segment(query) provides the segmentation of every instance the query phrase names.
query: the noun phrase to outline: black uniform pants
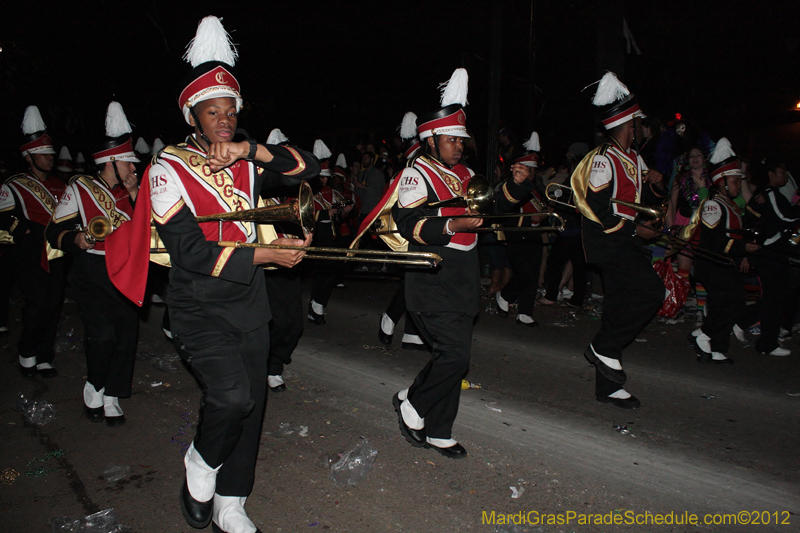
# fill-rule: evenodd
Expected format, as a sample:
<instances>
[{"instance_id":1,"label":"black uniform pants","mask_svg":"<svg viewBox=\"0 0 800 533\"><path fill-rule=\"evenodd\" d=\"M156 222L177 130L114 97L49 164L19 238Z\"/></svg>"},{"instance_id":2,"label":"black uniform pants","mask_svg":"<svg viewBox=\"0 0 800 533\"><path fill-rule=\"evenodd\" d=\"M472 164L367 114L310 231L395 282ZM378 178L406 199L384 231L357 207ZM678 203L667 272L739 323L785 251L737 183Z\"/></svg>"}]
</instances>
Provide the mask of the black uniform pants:
<instances>
[{"instance_id":1,"label":"black uniform pants","mask_svg":"<svg viewBox=\"0 0 800 533\"><path fill-rule=\"evenodd\" d=\"M323 260L313 260L313 280L311 292L311 299L326 308L333 289L338 282L344 270L345 263L341 261ZM317 247L335 247L335 238L333 232L332 223L329 222L317 223L313 246Z\"/></svg>"},{"instance_id":2,"label":"black uniform pants","mask_svg":"<svg viewBox=\"0 0 800 533\"><path fill-rule=\"evenodd\" d=\"M583 236L587 262L596 265L601 271L604 289L603 311L600 330L592 341L592 345L598 354L614 359L621 359L623 349L630 344L653 317L660 307L665 297L665 287L653 268L646 253L638 240L630 236L589 234L585 230Z\"/></svg>"},{"instance_id":3,"label":"black uniform pants","mask_svg":"<svg viewBox=\"0 0 800 533\"><path fill-rule=\"evenodd\" d=\"M0 284L0 326L8 326L10 301L11 295L15 280L16 272L16 262L13 251L13 245L6 245L0 245Z\"/></svg>"},{"instance_id":4,"label":"black uniform pants","mask_svg":"<svg viewBox=\"0 0 800 533\"><path fill-rule=\"evenodd\" d=\"M272 319L269 324L270 342L269 346L268 375L281 375L285 365L290 365L292 354L303 333L304 328L305 314L302 296L302 277L299 269L279 269L275 270L265 270L266 287L270 304Z\"/></svg>"},{"instance_id":5,"label":"black uniform pants","mask_svg":"<svg viewBox=\"0 0 800 533\"><path fill-rule=\"evenodd\" d=\"M518 302L518 313L533 316L543 252L543 244L541 240L541 236L537 234L536 238L521 239L508 242L506 250L513 274L512 278L501 291L500 296L509 303Z\"/></svg>"},{"instance_id":6,"label":"black uniform pants","mask_svg":"<svg viewBox=\"0 0 800 533\"><path fill-rule=\"evenodd\" d=\"M461 389L461 382L469 371L471 343L474 317L463 313L439 313L414 312L410 313L422 337L431 348L431 359L418 375L408 391L408 399L419 415L425 419L425 429L427 437L443 439L451 438L452 427L458 411Z\"/></svg>"},{"instance_id":7,"label":"black uniform pants","mask_svg":"<svg viewBox=\"0 0 800 533\"><path fill-rule=\"evenodd\" d=\"M763 294L760 306L761 312L761 333L755 345L756 350L760 352L770 352L779 346L778 339L781 327L785 322L786 314L792 314L795 308L798 284L798 273L795 268L783 262L774 260L764 257L753 257L753 263L758 271L762 286Z\"/></svg>"},{"instance_id":8,"label":"black uniform pants","mask_svg":"<svg viewBox=\"0 0 800 533\"><path fill-rule=\"evenodd\" d=\"M50 273L42 269L38 261L19 260L18 265L17 280L25 301L22 312L22 329L18 345L19 354L23 357L36 357L37 363L52 363L55 355L54 348L56 334L64 298L65 281L65 258L60 258L49 262Z\"/></svg>"},{"instance_id":9,"label":"black uniform pants","mask_svg":"<svg viewBox=\"0 0 800 533\"><path fill-rule=\"evenodd\" d=\"M569 299L570 303L576 306L583 306L587 282L587 273L581 234L566 236L558 235L551 248L547 261L545 277L546 290L545 298L552 301L557 301L564 267L569 260L573 263L573 296Z\"/></svg>"},{"instance_id":10,"label":"black uniform pants","mask_svg":"<svg viewBox=\"0 0 800 533\"><path fill-rule=\"evenodd\" d=\"M139 321L136 307L113 286L107 274L104 256L82 252L76 255L70 274L70 281L84 327L84 342L87 364L87 380L98 390L105 388L104 395L125 398L130 397L137 342Z\"/></svg>"},{"instance_id":11,"label":"black uniform pants","mask_svg":"<svg viewBox=\"0 0 800 533\"><path fill-rule=\"evenodd\" d=\"M202 389L199 420L193 445L211 468L222 466L216 478L216 493L225 496L247 497L252 490L266 400L268 355L265 348L269 345L269 326L265 325L251 332L222 332L208 329L208 323L198 317L196 328L181 332L174 331L176 344L181 355L196 375Z\"/></svg>"},{"instance_id":12,"label":"black uniform pants","mask_svg":"<svg viewBox=\"0 0 800 533\"><path fill-rule=\"evenodd\" d=\"M725 353L729 350L731 332L734 325L745 314L745 290L740 276L736 268L716 264L698 257L695 264L695 276L707 290L706 313L702 328L703 333L710 337L711 351Z\"/></svg>"},{"instance_id":13,"label":"black uniform pants","mask_svg":"<svg viewBox=\"0 0 800 533\"><path fill-rule=\"evenodd\" d=\"M403 279L388 306L386 310L387 316L391 319L394 324L398 324L403 315L406 311L405 290L405 281ZM404 334L415 336L419 336L419 332L411 316L407 314L404 327Z\"/></svg>"}]
</instances>

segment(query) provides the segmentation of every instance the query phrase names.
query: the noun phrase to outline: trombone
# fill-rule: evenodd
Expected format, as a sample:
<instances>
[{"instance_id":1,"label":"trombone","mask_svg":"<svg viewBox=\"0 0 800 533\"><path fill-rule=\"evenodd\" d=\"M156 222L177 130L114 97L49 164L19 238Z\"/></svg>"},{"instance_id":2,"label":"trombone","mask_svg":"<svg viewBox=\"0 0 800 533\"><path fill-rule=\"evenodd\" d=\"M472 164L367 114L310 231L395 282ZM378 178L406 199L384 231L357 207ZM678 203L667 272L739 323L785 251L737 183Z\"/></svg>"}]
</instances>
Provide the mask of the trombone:
<instances>
[{"instance_id":1,"label":"trombone","mask_svg":"<svg viewBox=\"0 0 800 533\"><path fill-rule=\"evenodd\" d=\"M645 227L652 230L658 230L663 224L666 212L665 206L646 206L641 204L628 202L612 198L611 203L627 207L637 212L636 220L631 221L634 225ZM735 264L731 257L700 247L695 243L666 233L659 233L655 238L659 242L675 248L679 254L682 249L687 248L692 251L694 255L699 256L711 261L726 265ZM560 199L568 190L570 199L572 194L572 188L558 183L550 183L546 188L545 193L548 199L555 203L576 209L575 205ZM619 215L614 215L622 218L628 219ZM654 221L654 224L645 223Z\"/></svg>"},{"instance_id":2,"label":"trombone","mask_svg":"<svg viewBox=\"0 0 800 533\"><path fill-rule=\"evenodd\" d=\"M222 241L222 223L226 221L241 222L253 222L263 224L272 224L278 222L290 222L301 227L304 234L312 232L314 227L313 195L309 185L304 181L300 187L298 197L293 201L278 205L196 217L197 222L220 222L220 237L217 243L220 247L244 248L290 249L308 252L305 258L338 261L350 261L399 264L434 268L443 260L438 254L423 252L402 252L371 250L354 250L346 248L322 247L302 247L286 245L247 243L239 241ZM151 248L149 253L169 253L165 248Z\"/></svg>"},{"instance_id":3,"label":"trombone","mask_svg":"<svg viewBox=\"0 0 800 533\"><path fill-rule=\"evenodd\" d=\"M100 215L92 218L86 226L78 230L86 234L85 240L90 244L93 244L104 241L107 236L114 230L109 218Z\"/></svg>"},{"instance_id":4,"label":"trombone","mask_svg":"<svg viewBox=\"0 0 800 533\"><path fill-rule=\"evenodd\" d=\"M423 207L429 209L438 209L448 207L462 207L478 212L478 215L454 215L450 216L434 215L423 215L421 219L446 219L469 218L494 219L515 218L542 216L546 215L556 220L552 226L532 227L475 228L464 233L496 232L503 231L562 232L565 228L565 221L558 213L545 213L544 208L534 196L534 203L540 212L526 213L491 214L487 212L494 206L493 191L488 180L482 175L474 175L469 181L465 195L445 200L426 203ZM372 229L372 234L381 235L399 233L398 230L381 230L382 222L378 219Z\"/></svg>"}]
</instances>

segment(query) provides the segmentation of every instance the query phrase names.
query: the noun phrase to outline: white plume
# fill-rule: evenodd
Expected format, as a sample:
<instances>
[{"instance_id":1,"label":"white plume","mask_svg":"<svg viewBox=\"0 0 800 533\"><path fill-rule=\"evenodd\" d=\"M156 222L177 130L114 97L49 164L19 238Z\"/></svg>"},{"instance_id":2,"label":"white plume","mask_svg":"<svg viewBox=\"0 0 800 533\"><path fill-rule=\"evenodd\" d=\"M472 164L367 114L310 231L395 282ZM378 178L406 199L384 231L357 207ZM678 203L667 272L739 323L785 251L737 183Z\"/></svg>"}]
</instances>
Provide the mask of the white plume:
<instances>
[{"instance_id":1,"label":"white plume","mask_svg":"<svg viewBox=\"0 0 800 533\"><path fill-rule=\"evenodd\" d=\"M607 105L622 99L630 94L628 88L618 79L614 73L609 71L603 76L599 82L597 90L593 99L593 104L598 107Z\"/></svg>"},{"instance_id":2,"label":"white plume","mask_svg":"<svg viewBox=\"0 0 800 533\"><path fill-rule=\"evenodd\" d=\"M76 157L76 162L79 163L85 163L85 158L82 153L83 152L79 152Z\"/></svg>"},{"instance_id":3,"label":"white plume","mask_svg":"<svg viewBox=\"0 0 800 533\"><path fill-rule=\"evenodd\" d=\"M135 145L135 152L143 154L150 154L150 147L147 143L143 138L144 137L139 137Z\"/></svg>"},{"instance_id":4,"label":"white plume","mask_svg":"<svg viewBox=\"0 0 800 533\"><path fill-rule=\"evenodd\" d=\"M413 138L417 135L417 128L416 123L417 117L415 113L408 111L404 116L402 120L401 124L399 128L399 132L401 139L406 140Z\"/></svg>"},{"instance_id":5,"label":"white plume","mask_svg":"<svg viewBox=\"0 0 800 533\"><path fill-rule=\"evenodd\" d=\"M32 105L26 108L21 126L23 135L29 135L46 129L46 126L37 107Z\"/></svg>"},{"instance_id":6,"label":"white plume","mask_svg":"<svg viewBox=\"0 0 800 533\"><path fill-rule=\"evenodd\" d=\"M533 132L530 137L528 141L527 140L523 145L527 151L539 152L541 150L540 145L539 137L537 132Z\"/></svg>"},{"instance_id":7,"label":"white plume","mask_svg":"<svg viewBox=\"0 0 800 533\"><path fill-rule=\"evenodd\" d=\"M106 137L115 138L131 132L131 127L126 117L122 106L117 102L111 102L108 107L107 111L105 124L106 132Z\"/></svg>"},{"instance_id":8,"label":"white plume","mask_svg":"<svg viewBox=\"0 0 800 533\"><path fill-rule=\"evenodd\" d=\"M270 132L266 144L277 145L288 141L288 138L284 135L280 129L276 128Z\"/></svg>"},{"instance_id":9,"label":"white plume","mask_svg":"<svg viewBox=\"0 0 800 533\"><path fill-rule=\"evenodd\" d=\"M156 155L166 146L160 138L156 138L154 141L151 152L151 155Z\"/></svg>"},{"instance_id":10,"label":"white plume","mask_svg":"<svg viewBox=\"0 0 800 533\"><path fill-rule=\"evenodd\" d=\"M347 164L345 156L342 152L337 158L335 166L343 168L347 168Z\"/></svg>"},{"instance_id":11,"label":"white plume","mask_svg":"<svg viewBox=\"0 0 800 533\"><path fill-rule=\"evenodd\" d=\"M317 139L314 144L313 150L313 154L317 159L322 160L331 157L331 152L322 140Z\"/></svg>"},{"instance_id":12,"label":"white plume","mask_svg":"<svg viewBox=\"0 0 800 533\"><path fill-rule=\"evenodd\" d=\"M62 147L59 153L58 160L72 160L72 157L67 147L68 146L62 146Z\"/></svg>"},{"instance_id":13,"label":"white plume","mask_svg":"<svg viewBox=\"0 0 800 533\"><path fill-rule=\"evenodd\" d=\"M468 75L466 69L462 68L458 68L453 73L449 81L442 83L439 87L442 93L440 102L442 107L454 104L458 104L462 106L467 106L468 80Z\"/></svg>"},{"instance_id":14,"label":"white plume","mask_svg":"<svg viewBox=\"0 0 800 533\"><path fill-rule=\"evenodd\" d=\"M717 164L731 157L736 156L732 149L730 142L726 137L722 137L717 143L709 158L709 162L712 164Z\"/></svg>"},{"instance_id":15,"label":"white plume","mask_svg":"<svg viewBox=\"0 0 800 533\"><path fill-rule=\"evenodd\" d=\"M214 16L207 16L199 23L196 34L187 46L187 51L182 58L194 67L209 61L220 61L233 67L238 56L236 49L231 40L230 36L223 27L220 19Z\"/></svg>"}]
</instances>

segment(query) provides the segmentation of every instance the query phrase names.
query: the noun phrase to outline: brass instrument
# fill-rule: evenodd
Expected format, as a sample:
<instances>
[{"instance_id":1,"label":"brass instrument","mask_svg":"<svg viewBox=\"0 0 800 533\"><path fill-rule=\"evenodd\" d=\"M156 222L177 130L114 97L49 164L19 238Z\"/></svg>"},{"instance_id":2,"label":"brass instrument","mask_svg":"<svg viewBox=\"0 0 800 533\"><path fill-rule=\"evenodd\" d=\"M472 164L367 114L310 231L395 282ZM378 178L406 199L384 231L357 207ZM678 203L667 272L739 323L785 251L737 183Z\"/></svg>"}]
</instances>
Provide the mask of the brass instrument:
<instances>
[{"instance_id":1,"label":"brass instrument","mask_svg":"<svg viewBox=\"0 0 800 533\"><path fill-rule=\"evenodd\" d=\"M220 229L222 221L232 221L262 223L291 222L300 226L305 234L313 232L315 221L313 202L313 192L307 182L302 182L296 200L274 206L269 206L196 217L197 222L220 222Z\"/></svg>"},{"instance_id":2,"label":"brass instrument","mask_svg":"<svg viewBox=\"0 0 800 533\"><path fill-rule=\"evenodd\" d=\"M90 244L94 244L98 242L104 241L107 236L113 231L113 226L107 217L101 215L92 218L85 228L79 230L86 234L85 240Z\"/></svg>"},{"instance_id":3,"label":"brass instrument","mask_svg":"<svg viewBox=\"0 0 800 533\"><path fill-rule=\"evenodd\" d=\"M681 238L664 233L660 233L655 237L660 243L675 247L677 252L684 248L688 248L696 255L717 263L728 265L734 264L733 260L728 256L700 247L696 244ZM664 205L656 207L621 201L612 198L611 203L625 206L634 210L647 221L654 221L663 223L665 217L666 209ZM546 188L545 193L549 201L569 207L576 208L576 206L566 201L560 199L566 190L572 195L571 187L551 182ZM639 220L630 221L638 226L642 226L652 230L658 230L655 226Z\"/></svg>"},{"instance_id":4,"label":"brass instrument","mask_svg":"<svg viewBox=\"0 0 800 533\"><path fill-rule=\"evenodd\" d=\"M663 226L666 215L666 206L648 206L636 203L628 202L612 198L611 203L627 207L637 212L637 216L635 222L654 222L654 224L647 226L657 229Z\"/></svg>"},{"instance_id":5,"label":"brass instrument","mask_svg":"<svg viewBox=\"0 0 800 533\"><path fill-rule=\"evenodd\" d=\"M577 207L575 205L570 203L569 200L573 192L571 187L555 182L550 182L545 189L545 197L550 201L557 204L573 208L573 209ZM568 200L564 200L560 199L566 194L568 194Z\"/></svg>"},{"instance_id":6,"label":"brass instrument","mask_svg":"<svg viewBox=\"0 0 800 533\"><path fill-rule=\"evenodd\" d=\"M540 227L510 228L475 228L465 233L509 231L537 231L542 232L553 231L564 232L564 219L556 213L546 213L545 207L535 197L531 199L539 212L529 213L487 214L494 204L492 189L487 179L482 175L475 175L470 179L465 196L457 197L446 200L427 203L424 208L464 207L479 213L476 215L454 215L450 216L428 215L420 218L427 219L476 218L487 219L516 218L548 215L556 219L556 223L552 226ZM399 231L381 231L380 227L373 228L373 234L380 235L395 233Z\"/></svg>"},{"instance_id":7,"label":"brass instrument","mask_svg":"<svg viewBox=\"0 0 800 533\"><path fill-rule=\"evenodd\" d=\"M489 182L483 175L474 175L468 182L467 190L465 195L441 201L432 202L425 205L426 208L463 207L482 213L489 211L493 204L493 191Z\"/></svg>"},{"instance_id":8,"label":"brass instrument","mask_svg":"<svg viewBox=\"0 0 800 533\"><path fill-rule=\"evenodd\" d=\"M250 243L239 241L217 241L218 246L228 248L256 248L296 250L310 252L306 254L304 258L338 261L350 261L397 264L428 267L434 268L440 264L442 260L441 256L433 253L423 252L399 252L375 250L346 249L331 247L296 246L272 244ZM167 248L151 248L149 253L167 253ZM360 256L376 256L374 257L358 257ZM332 254L330 255L317 255L319 254Z\"/></svg>"},{"instance_id":9,"label":"brass instrument","mask_svg":"<svg viewBox=\"0 0 800 533\"><path fill-rule=\"evenodd\" d=\"M300 226L306 234L314 230L314 221L313 195L309 184L303 182L296 200L279 205L196 217L197 222L211 222L218 221L220 225L220 239L217 243L220 247L246 248L290 249L311 252L304 257L310 259L386 263L430 267L435 267L443 260L437 254L421 252L400 252L373 250L353 250L345 248L321 247L301 247L285 245L250 243L235 241L223 241L221 237L222 221L239 221L254 222L258 224L271 224L277 222L290 222ZM150 253L168 253L165 248L151 248Z\"/></svg>"}]
</instances>

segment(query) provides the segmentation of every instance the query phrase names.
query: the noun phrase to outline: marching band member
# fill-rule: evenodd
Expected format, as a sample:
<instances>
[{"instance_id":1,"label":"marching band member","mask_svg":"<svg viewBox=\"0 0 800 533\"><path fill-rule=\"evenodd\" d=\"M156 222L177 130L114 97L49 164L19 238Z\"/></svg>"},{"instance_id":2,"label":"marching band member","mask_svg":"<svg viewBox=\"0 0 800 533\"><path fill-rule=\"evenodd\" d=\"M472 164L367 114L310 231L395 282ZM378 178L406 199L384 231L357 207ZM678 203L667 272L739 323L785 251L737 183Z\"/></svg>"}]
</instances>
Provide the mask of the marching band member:
<instances>
[{"instance_id":1,"label":"marching band member","mask_svg":"<svg viewBox=\"0 0 800 533\"><path fill-rule=\"evenodd\" d=\"M271 391L281 392L287 389L283 378L284 367L292 363L292 355L304 331L304 324L305 315L302 292L302 273L300 269L275 268L264 270L268 297L272 317L269 323L270 334L268 360L268 385ZM276 206L295 201L298 193L297 187L262 188L262 196L267 195L264 202L268 206ZM278 237L288 239L297 239L303 232L294 224L277 222L273 225ZM289 146L289 139L276 127L267 138L267 145Z\"/></svg>"},{"instance_id":2,"label":"marching band member","mask_svg":"<svg viewBox=\"0 0 800 533\"><path fill-rule=\"evenodd\" d=\"M691 334L698 362L722 364L732 364L733 360L727 357L732 329L737 320L745 312L745 294L743 284L738 272L746 272L750 269L746 253L757 251L758 245L751 243L746 243L741 233L730 233L743 228L739 207L733 201L740 194L742 183L742 168L727 139L722 137L717 144L709 159L712 166L710 176L712 187L708 197L699 206L690 224L682 233L683 238L690 240L699 232L698 247L732 259L729 264L722 264L718 261L714 261L702 254L697 254L695 258L695 275L708 291L706 309L707 313L702 325Z\"/></svg>"},{"instance_id":3,"label":"marching band member","mask_svg":"<svg viewBox=\"0 0 800 533\"><path fill-rule=\"evenodd\" d=\"M652 267L641 240L655 237L654 230L633 224L637 213L635 209L610 202L612 198L636 204L640 199L643 176L647 168L640 156L631 148L634 137L634 118L642 116L636 97L609 71L601 80L593 100L595 106L601 107L600 118L610 140L585 156L571 177L571 185L577 206L583 215L583 243L587 262L596 265L601 270L605 292L601 328L584 352L588 361L596 367L596 400L627 409L640 407L640 401L623 388L627 378L621 363L623 349L632 342L659 309L665 296L664 285Z\"/></svg>"},{"instance_id":4,"label":"marching band member","mask_svg":"<svg viewBox=\"0 0 800 533\"><path fill-rule=\"evenodd\" d=\"M796 252L789 240L789 235L796 230L800 220L800 207L791 204L780 191L788 181L789 177L784 160L778 156L769 156L760 165L759 187L747 205L748 218L752 218L759 231L759 241L763 246L763 250L752 258L753 264L758 271L763 290L763 296L760 308L761 333L755 345L756 352L777 356L790 356L792 351L779 345L781 326L790 332L797 305L798 285L800 285L797 268L789 264L785 259ZM759 203L759 199L767 200Z\"/></svg>"},{"instance_id":5,"label":"marching band member","mask_svg":"<svg viewBox=\"0 0 800 533\"><path fill-rule=\"evenodd\" d=\"M319 177L319 188L314 195L314 205L316 220L314 236L314 246L323 247L335 247L337 236L335 225L340 210L345 215L349 214L353 206L340 207L345 204L342 194L328 185L331 174L329 159L332 154L323 141L318 139L313 146L314 155L322 162ZM309 322L318 325L325 325L325 308L342 269L334 260L317 260L314 264L314 270L313 281L307 316Z\"/></svg>"},{"instance_id":6,"label":"marching band member","mask_svg":"<svg viewBox=\"0 0 800 533\"><path fill-rule=\"evenodd\" d=\"M203 389L198 428L185 457L186 476L180 494L181 508L189 526L203 529L212 521L213 532L251 533L257 530L243 507L254 483L255 467L266 399L270 309L261 265L270 264L293 268L304 256L303 250L219 247L219 231L224 241L255 242L257 232L255 223L232 221L200 223L194 217L254 208L264 179L284 185L295 185L319 173L318 163L312 155L289 146L261 145L253 139L233 142L242 101L233 68L237 54L218 18L210 16L203 19L185 56L193 68L183 83L179 103L184 119L194 129L185 144L165 147L153 161L147 173L153 215L158 233L169 253L172 265L167 301L170 310L171 328L178 350L199 379ZM305 239L276 239L272 244L297 246L310 244L310 236Z\"/></svg>"},{"instance_id":7,"label":"marching band member","mask_svg":"<svg viewBox=\"0 0 800 533\"><path fill-rule=\"evenodd\" d=\"M87 228L94 217L106 217L112 231L131 218L139 187L134 164L140 161L134 153L130 135L131 129L119 103L113 101L108 108L106 119L106 139L92 156L99 173L95 176L77 175L72 178L47 228L47 237L51 245L69 253L73 258L70 281L84 326L87 367L87 381L84 387L84 411L87 418L94 422L106 421L107 426L117 426L125 423L125 418L118 399L130 397L138 334L138 316L136 307L115 288L107 274L105 241L93 239L83 228Z\"/></svg>"},{"instance_id":8,"label":"marching band member","mask_svg":"<svg viewBox=\"0 0 800 533\"><path fill-rule=\"evenodd\" d=\"M479 294L479 272L476 234L467 232L483 223L480 218L446 218L463 214L478 215L474 211L460 207L428 208L428 203L460 197L466 193L468 182L474 173L460 162L467 134L465 110L468 77L466 70L457 68L443 92L440 109L419 118L418 130L422 149L396 179L396 185L386 196L397 196L392 215L403 238L408 239L408 250L433 252L443 257L441 267L432 271L408 270L405 276L406 306L422 337L431 347L431 358L410 387L395 394L393 400L401 432L408 442L417 447L432 448L449 458L464 458L467 450L452 437L452 429L458 410L462 379L468 374L474 316L478 314ZM435 215L443 218L427 219L426 215Z\"/></svg>"},{"instance_id":9,"label":"marching band member","mask_svg":"<svg viewBox=\"0 0 800 533\"><path fill-rule=\"evenodd\" d=\"M22 315L23 327L18 344L19 368L24 376L31 377L37 374L48 379L57 376L57 369L52 365L55 354L54 348L57 326L64 297L65 271L63 259L54 258L47 266L45 235L45 230L66 187L64 183L52 175L55 151L37 106L30 106L26 109L22 125L24 143L20 149L29 166L27 172L12 176L0 188L0 229L13 236L14 245L9 247L16 264L18 285L24 296Z\"/></svg>"},{"instance_id":10,"label":"marching band member","mask_svg":"<svg viewBox=\"0 0 800 533\"><path fill-rule=\"evenodd\" d=\"M508 256L513 273L511 280L499 291L495 295L500 317L508 317L510 303L518 302L517 324L532 327L539 326L533 318L533 312L536 300L543 250L543 242L541 233L509 232L506 235ZM512 179L506 181L497 192L495 201L497 213L543 213L542 216L529 216L512 219L504 225L515 223L519 227L537 227L547 215L546 209L534 184L534 173L538 165L540 147L538 134L534 131L530 138L524 145L528 153L518 158L511 167Z\"/></svg>"}]
</instances>

